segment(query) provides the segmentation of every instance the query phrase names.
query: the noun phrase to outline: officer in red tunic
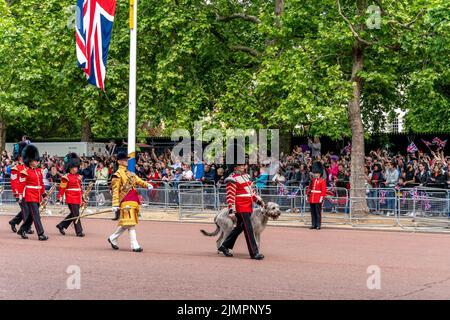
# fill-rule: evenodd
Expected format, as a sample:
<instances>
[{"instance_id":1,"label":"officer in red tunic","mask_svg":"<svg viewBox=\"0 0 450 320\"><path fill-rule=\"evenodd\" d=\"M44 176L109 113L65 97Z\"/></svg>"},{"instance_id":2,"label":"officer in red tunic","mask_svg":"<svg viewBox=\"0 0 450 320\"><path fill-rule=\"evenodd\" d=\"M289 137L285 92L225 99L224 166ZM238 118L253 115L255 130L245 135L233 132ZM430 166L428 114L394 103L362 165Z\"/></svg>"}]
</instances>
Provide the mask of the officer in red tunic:
<instances>
[{"instance_id":1,"label":"officer in red tunic","mask_svg":"<svg viewBox=\"0 0 450 320\"><path fill-rule=\"evenodd\" d=\"M245 173L246 168L246 164L239 164L234 167L234 172L224 181L226 182L227 196L226 200L228 205L229 214L235 213L237 221L236 227L232 231L228 237L224 241L222 245L218 250L228 257L233 256L228 250L233 248L238 236L244 231L246 242L251 259L261 260L265 257L260 253L254 237L254 234L251 221L251 215L253 211L253 203L255 202L262 206L265 205L263 201L256 193L252 187L249 175Z\"/></svg>"},{"instance_id":2,"label":"officer in red tunic","mask_svg":"<svg viewBox=\"0 0 450 320\"><path fill-rule=\"evenodd\" d=\"M326 191L327 189L325 180L321 178L323 172L323 168L321 162L314 162L312 170L314 176L309 185L306 192L310 204L312 225L309 229L314 229L321 230L321 217L322 203L326 196Z\"/></svg>"},{"instance_id":3,"label":"officer in red tunic","mask_svg":"<svg viewBox=\"0 0 450 320\"><path fill-rule=\"evenodd\" d=\"M26 232L30 228L33 221L39 240L44 241L49 238L44 234L44 230L41 221L39 207L42 199L46 197L43 178L42 170L37 167L40 156L37 148L34 145L28 144L22 152L23 161L26 167L20 172L20 176L24 181L23 197L25 201L27 209L24 217L24 221L17 233L24 239L28 239Z\"/></svg>"},{"instance_id":4,"label":"officer in red tunic","mask_svg":"<svg viewBox=\"0 0 450 320\"><path fill-rule=\"evenodd\" d=\"M77 237L84 237L83 229L79 218L77 223L76 220L78 219L66 221L67 220L74 217L78 217L80 213L80 206L84 205L82 197L83 196L82 183L82 178L78 173L78 169L80 165L80 159L76 153L71 153L66 156L66 172L67 174L62 177L59 191L57 198L58 202L60 203L63 196L65 195L65 201L69 208L70 214L61 222L56 226L61 234L65 236L65 229L67 229L73 221Z\"/></svg>"},{"instance_id":5,"label":"officer in red tunic","mask_svg":"<svg viewBox=\"0 0 450 320\"><path fill-rule=\"evenodd\" d=\"M18 149L16 154L14 156L14 160L17 162L15 166L11 168L11 176L10 181L13 194L20 208L19 213L9 221L10 227L11 225L11 230L15 233L17 232L16 225L19 225L22 221L25 214L26 206L22 195L24 187L24 179L20 177L20 172L25 169L22 160L22 152L27 143L21 141L18 145ZM27 232L29 234L33 234L33 232L30 228Z\"/></svg>"}]
</instances>

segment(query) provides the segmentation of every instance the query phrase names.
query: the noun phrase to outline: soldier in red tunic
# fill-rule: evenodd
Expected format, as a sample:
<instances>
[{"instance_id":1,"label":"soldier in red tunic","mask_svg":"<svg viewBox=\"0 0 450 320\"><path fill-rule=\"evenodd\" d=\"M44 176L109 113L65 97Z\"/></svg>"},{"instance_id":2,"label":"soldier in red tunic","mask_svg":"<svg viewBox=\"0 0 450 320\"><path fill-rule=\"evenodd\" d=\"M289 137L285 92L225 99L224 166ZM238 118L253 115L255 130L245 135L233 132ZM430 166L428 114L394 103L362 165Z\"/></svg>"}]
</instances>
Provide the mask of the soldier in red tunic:
<instances>
[{"instance_id":1,"label":"soldier in red tunic","mask_svg":"<svg viewBox=\"0 0 450 320\"><path fill-rule=\"evenodd\" d=\"M218 250L228 257L233 256L228 250L233 248L238 236L244 231L246 242L251 259L261 260L265 257L260 253L254 237L253 227L251 221L251 215L253 211L253 203L255 202L262 206L264 205L263 200L256 193L252 187L249 175L245 172L246 168L246 164L239 164L234 167L234 171L225 181L227 184L227 196L226 200L229 208L229 214L235 213L237 221L237 224L230 234L224 241L222 245Z\"/></svg>"},{"instance_id":2,"label":"soldier in red tunic","mask_svg":"<svg viewBox=\"0 0 450 320\"><path fill-rule=\"evenodd\" d=\"M312 170L314 176L309 185L306 192L310 204L311 212L312 225L309 229L314 229L321 230L321 217L322 203L326 196L326 181L321 178L323 171L322 164L319 162L314 162Z\"/></svg>"},{"instance_id":3,"label":"soldier in red tunic","mask_svg":"<svg viewBox=\"0 0 450 320\"><path fill-rule=\"evenodd\" d=\"M16 225L20 224L24 218L26 207L24 200L22 195L24 187L24 179L20 177L20 172L25 169L22 160L22 152L27 143L21 141L18 145L18 149L16 154L14 155L14 159L18 163L13 167L11 169L11 176L10 180L11 186L12 191L17 203L19 204L20 210L18 214L12 219L9 222L12 231L15 233L17 232ZM27 232L29 234L33 234L33 232L30 228Z\"/></svg>"},{"instance_id":4,"label":"soldier in red tunic","mask_svg":"<svg viewBox=\"0 0 450 320\"><path fill-rule=\"evenodd\" d=\"M76 219L67 221L68 219L79 216L80 212L80 206L84 205L82 197L83 196L82 183L82 178L78 173L78 169L80 165L80 160L76 153L71 153L66 156L66 172L67 174L62 177L59 191L57 198L58 202L61 203L61 199L65 194L65 201L69 208L70 214L61 222L56 226L61 234L65 236L65 229L67 229L73 221L77 237L84 237L83 229L79 218L77 223Z\"/></svg>"},{"instance_id":5,"label":"soldier in red tunic","mask_svg":"<svg viewBox=\"0 0 450 320\"><path fill-rule=\"evenodd\" d=\"M37 167L40 156L37 148L33 145L29 144L24 149L22 153L23 161L26 167L20 172L20 176L24 181L23 197L26 203L27 208L23 223L17 233L24 239L28 239L26 232L30 228L33 221L39 240L44 241L49 238L44 234L44 230L41 221L39 207L42 199L46 197L43 179L42 170Z\"/></svg>"}]
</instances>

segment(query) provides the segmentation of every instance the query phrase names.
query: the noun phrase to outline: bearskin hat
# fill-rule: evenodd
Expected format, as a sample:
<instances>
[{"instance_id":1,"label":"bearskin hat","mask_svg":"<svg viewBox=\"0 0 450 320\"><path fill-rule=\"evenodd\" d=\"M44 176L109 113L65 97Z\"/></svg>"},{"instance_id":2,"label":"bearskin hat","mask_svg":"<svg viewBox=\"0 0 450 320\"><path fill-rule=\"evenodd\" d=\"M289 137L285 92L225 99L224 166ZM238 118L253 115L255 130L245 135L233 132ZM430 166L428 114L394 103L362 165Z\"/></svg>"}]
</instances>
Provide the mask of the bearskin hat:
<instances>
[{"instance_id":1,"label":"bearskin hat","mask_svg":"<svg viewBox=\"0 0 450 320\"><path fill-rule=\"evenodd\" d=\"M38 150L34 145L30 144L27 144L22 151L22 159L25 165L28 166L29 166L30 162L34 160L37 161L41 160L40 159L39 151Z\"/></svg>"},{"instance_id":2,"label":"bearskin hat","mask_svg":"<svg viewBox=\"0 0 450 320\"><path fill-rule=\"evenodd\" d=\"M70 169L74 167L79 167L80 165L80 159L76 153L70 153L64 158L66 174L67 173L69 173Z\"/></svg>"},{"instance_id":3,"label":"bearskin hat","mask_svg":"<svg viewBox=\"0 0 450 320\"><path fill-rule=\"evenodd\" d=\"M22 157L22 153L23 149L27 146L27 143L24 141L23 141L17 144L17 150L14 150L13 160L16 161L17 161L19 157Z\"/></svg>"},{"instance_id":4,"label":"bearskin hat","mask_svg":"<svg viewBox=\"0 0 450 320\"><path fill-rule=\"evenodd\" d=\"M117 156L117 160L128 160L129 158L127 153L123 151L119 151L121 152L118 152Z\"/></svg>"},{"instance_id":5,"label":"bearskin hat","mask_svg":"<svg viewBox=\"0 0 450 320\"><path fill-rule=\"evenodd\" d=\"M322 174L323 172L323 166L321 162L317 161L313 163L312 168L312 173L317 174Z\"/></svg>"}]
</instances>

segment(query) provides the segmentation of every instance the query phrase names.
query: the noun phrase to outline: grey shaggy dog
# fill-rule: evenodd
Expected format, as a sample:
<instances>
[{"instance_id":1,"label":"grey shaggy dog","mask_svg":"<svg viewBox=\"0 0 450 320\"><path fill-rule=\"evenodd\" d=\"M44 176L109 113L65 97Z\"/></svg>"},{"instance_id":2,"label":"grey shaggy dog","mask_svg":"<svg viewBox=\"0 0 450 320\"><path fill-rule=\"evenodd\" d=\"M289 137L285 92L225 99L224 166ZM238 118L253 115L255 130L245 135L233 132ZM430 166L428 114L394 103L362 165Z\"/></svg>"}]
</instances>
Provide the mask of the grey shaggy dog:
<instances>
[{"instance_id":1,"label":"grey shaggy dog","mask_svg":"<svg viewBox=\"0 0 450 320\"><path fill-rule=\"evenodd\" d=\"M260 236L267 224L269 218L276 220L280 216L281 212L277 203L271 202L267 202L264 207L254 209L251 218L255 238L258 248L260 248ZM217 236L220 232L220 235L216 242L217 247L218 249L231 232L236 222L236 216L228 214L228 207L218 212L215 217L214 221L217 227L216 230L211 233L204 230L200 230L203 235L208 236Z\"/></svg>"}]
</instances>

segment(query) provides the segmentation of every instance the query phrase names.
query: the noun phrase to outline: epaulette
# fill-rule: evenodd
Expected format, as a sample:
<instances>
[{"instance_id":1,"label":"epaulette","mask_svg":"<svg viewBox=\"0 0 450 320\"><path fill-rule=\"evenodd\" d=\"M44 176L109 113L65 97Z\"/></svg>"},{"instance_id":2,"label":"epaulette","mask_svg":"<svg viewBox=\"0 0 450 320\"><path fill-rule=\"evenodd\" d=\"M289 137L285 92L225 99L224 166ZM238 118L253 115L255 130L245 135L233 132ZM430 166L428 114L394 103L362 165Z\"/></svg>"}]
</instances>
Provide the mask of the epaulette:
<instances>
[{"instance_id":1,"label":"epaulette","mask_svg":"<svg viewBox=\"0 0 450 320\"><path fill-rule=\"evenodd\" d=\"M13 171L17 171L17 169L18 171L17 166L13 166L15 167L11 167L10 171L11 169L11 173Z\"/></svg>"},{"instance_id":2,"label":"epaulette","mask_svg":"<svg viewBox=\"0 0 450 320\"><path fill-rule=\"evenodd\" d=\"M120 178L120 176L119 172L114 172L116 173L112 174L112 178Z\"/></svg>"},{"instance_id":3,"label":"epaulette","mask_svg":"<svg viewBox=\"0 0 450 320\"><path fill-rule=\"evenodd\" d=\"M20 171L20 174L27 175L28 177L27 169L22 169L24 170Z\"/></svg>"},{"instance_id":4,"label":"epaulette","mask_svg":"<svg viewBox=\"0 0 450 320\"><path fill-rule=\"evenodd\" d=\"M64 180L62 179L69 181L69 179L67 175L68 174L64 175L61 177L61 180Z\"/></svg>"},{"instance_id":5,"label":"epaulette","mask_svg":"<svg viewBox=\"0 0 450 320\"><path fill-rule=\"evenodd\" d=\"M224 181L226 183L235 183L237 182L235 178L231 175L227 177Z\"/></svg>"}]
</instances>

